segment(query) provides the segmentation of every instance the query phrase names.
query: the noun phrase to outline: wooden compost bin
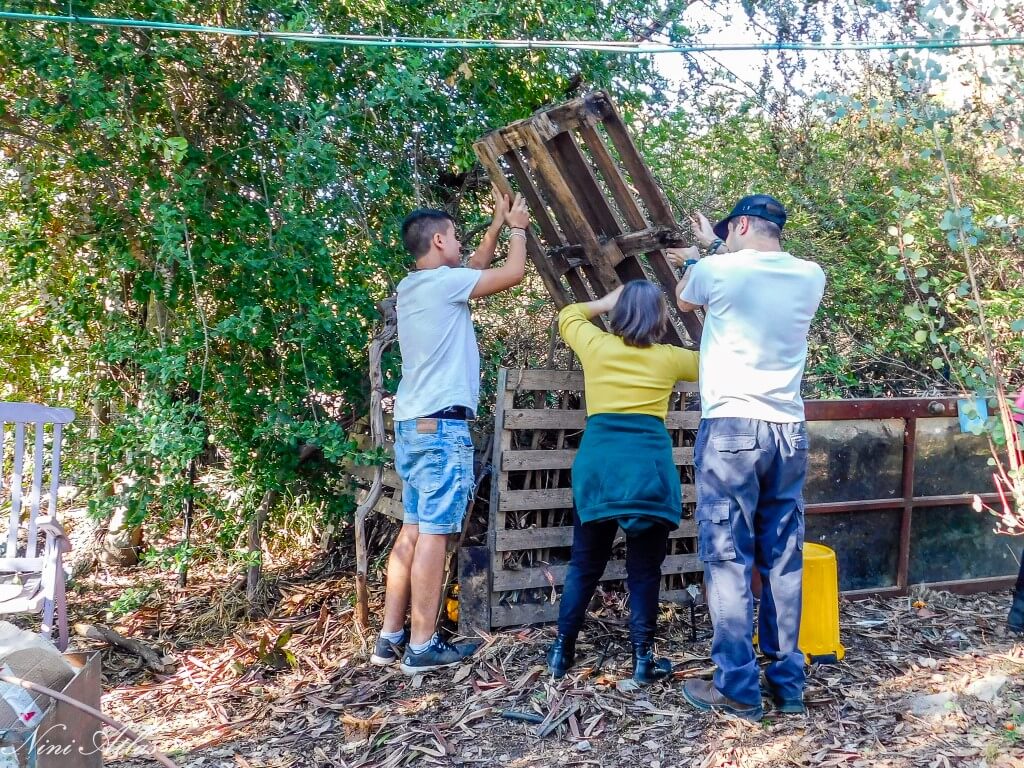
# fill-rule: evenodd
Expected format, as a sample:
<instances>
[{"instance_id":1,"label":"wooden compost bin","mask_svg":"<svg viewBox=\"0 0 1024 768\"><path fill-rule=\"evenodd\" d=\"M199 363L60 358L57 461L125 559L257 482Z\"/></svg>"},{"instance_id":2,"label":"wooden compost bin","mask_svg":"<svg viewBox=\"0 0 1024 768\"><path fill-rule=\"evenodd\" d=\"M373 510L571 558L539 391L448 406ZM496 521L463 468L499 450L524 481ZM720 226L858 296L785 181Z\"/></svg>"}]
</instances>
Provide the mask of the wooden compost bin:
<instances>
[{"instance_id":1,"label":"wooden compost bin","mask_svg":"<svg viewBox=\"0 0 1024 768\"><path fill-rule=\"evenodd\" d=\"M491 588L488 602L490 627L547 622L556 618L572 542L572 512L571 467L586 422L582 370L501 370L498 376L493 463L494 473L491 484L488 539ZM700 416L695 383L679 383L672 397L666 423L671 435L682 489L684 513L681 525L671 534L667 556L662 569L662 600L688 602L687 586L698 582L702 567L696 555L695 494L693 460L693 445ZM601 581L617 581L624 578L624 547L620 539Z\"/></svg>"}]
</instances>

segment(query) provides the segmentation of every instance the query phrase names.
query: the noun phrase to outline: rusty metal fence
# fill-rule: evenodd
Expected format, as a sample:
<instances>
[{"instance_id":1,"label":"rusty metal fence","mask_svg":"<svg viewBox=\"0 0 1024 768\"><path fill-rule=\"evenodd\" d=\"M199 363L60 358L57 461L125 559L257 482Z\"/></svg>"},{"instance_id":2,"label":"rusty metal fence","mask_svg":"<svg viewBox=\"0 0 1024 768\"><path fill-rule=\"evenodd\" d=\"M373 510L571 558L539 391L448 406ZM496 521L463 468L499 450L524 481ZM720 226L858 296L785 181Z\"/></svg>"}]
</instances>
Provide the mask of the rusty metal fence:
<instances>
[{"instance_id":1,"label":"rusty metal fence","mask_svg":"<svg viewBox=\"0 0 1024 768\"><path fill-rule=\"evenodd\" d=\"M956 398L888 398L806 402L811 449L805 496L807 504L807 540L823 542L838 553L841 588L848 595L903 594L915 584L963 592L1009 587L1018 567L1014 553L1020 541L992 533L993 519L970 508L976 493L986 502L997 500L988 463L989 449L987 439L960 431Z\"/></svg>"}]
</instances>

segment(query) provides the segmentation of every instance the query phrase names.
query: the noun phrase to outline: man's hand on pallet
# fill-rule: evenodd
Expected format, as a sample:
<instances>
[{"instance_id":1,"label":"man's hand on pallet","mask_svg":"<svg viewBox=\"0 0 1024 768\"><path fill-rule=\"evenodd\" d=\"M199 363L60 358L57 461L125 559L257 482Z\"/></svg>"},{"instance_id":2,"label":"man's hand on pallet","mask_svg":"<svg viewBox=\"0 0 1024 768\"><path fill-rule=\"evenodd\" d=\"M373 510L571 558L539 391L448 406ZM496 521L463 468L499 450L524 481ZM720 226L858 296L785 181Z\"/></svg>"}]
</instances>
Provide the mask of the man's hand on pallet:
<instances>
[{"instance_id":1,"label":"man's hand on pallet","mask_svg":"<svg viewBox=\"0 0 1024 768\"><path fill-rule=\"evenodd\" d=\"M703 213L696 211L690 215L690 220L691 226L694 236L698 243L706 248L710 246L717 237L710 222Z\"/></svg>"},{"instance_id":2,"label":"man's hand on pallet","mask_svg":"<svg viewBox=\"0 0 1024 768\"><path fill-rule=\"evenodd\" d=\"M686 265L687 261L692 262L700 258L699 248L696 245L682 248L671 248L665 249L665 254L666 258L674 268L678 269Z\"/></svg>"}]
</instances>

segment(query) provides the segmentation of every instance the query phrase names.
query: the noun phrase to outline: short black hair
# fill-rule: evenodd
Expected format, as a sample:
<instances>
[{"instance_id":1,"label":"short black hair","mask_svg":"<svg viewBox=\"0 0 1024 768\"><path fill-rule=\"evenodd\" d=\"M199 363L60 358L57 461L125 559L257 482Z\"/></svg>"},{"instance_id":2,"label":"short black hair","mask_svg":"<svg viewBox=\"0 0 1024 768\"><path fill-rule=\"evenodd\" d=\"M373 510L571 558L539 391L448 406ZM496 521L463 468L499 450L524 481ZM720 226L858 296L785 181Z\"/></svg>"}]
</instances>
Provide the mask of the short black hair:
<instances>
[{"instance_id":1,"label":"short black hair","mask_svg":"<svg viewBox=\"0 0 1024 768\"><path fill-rule=\"evenodd\" d=\"M669 320L666 303L661 289L650 281L642 279L627 282L610 317L610 327L613 333L621 337L626 345L636 347L648 347L660 340L668 329Z\"/></svg>"},{"instance_id":2,"label":"short black hair","mask_svg":"<svg viewBox=\"0 0 1024 768\"><path fill-rule=\"evenodd\" d=\"M760 217L748 215L751 223L751 228L760 235L765 237L769 237L777 240L781 240L781 228L775 223Z\"/></svg>"},{"instance_id":3,"label":"short black hair","mask_svg":"<svg viewBox=\"0 0 1024 768\"><path fill-rule=\"evenodd\" d=\"M447 213L437 209L422 208L414 210L406 216L401 227L401 234L405 248L413 258L417 259L427 253L430 247L430 241L435 234L446 232L449 223L454 224L454 219Z\"/></svg>"}]
</instances>

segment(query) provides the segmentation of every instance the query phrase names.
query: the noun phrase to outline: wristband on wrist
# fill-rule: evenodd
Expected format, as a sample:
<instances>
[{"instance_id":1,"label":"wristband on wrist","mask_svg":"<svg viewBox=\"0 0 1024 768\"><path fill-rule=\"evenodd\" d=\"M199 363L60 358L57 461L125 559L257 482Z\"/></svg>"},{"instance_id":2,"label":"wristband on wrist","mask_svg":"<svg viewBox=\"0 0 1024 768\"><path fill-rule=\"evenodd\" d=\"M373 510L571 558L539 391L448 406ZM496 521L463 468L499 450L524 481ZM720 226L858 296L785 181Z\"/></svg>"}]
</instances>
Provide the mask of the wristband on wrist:
<instances>
[{"instance_id":1,"label":"wristband on wrist","mask_svg":"<svg viewBox=\"0 0 1024 768\"><path fill-rule=\"evenodd\" d=\"M520 236L526 239L526 232L525 228L518 227L511 228L510 236Z\"/></svg>"},{"instance_id":2,"label":"wristband on wrist","mask_svg":"<svg viewBox=\"0 0 1024 768\"><path fill-rule=\"evenodd\" d=\"M697 259L687 259L682 265L677 274L679 275L680 279L685 276L687 270L692 266L697 263Z\"/></svg>"},{"instance_id":3,"label":"wristband on wrist","mask_svg":"<svg viewBox=\"0 0 1024 768\"><path fill-rule=\"evenodd\" d=\"M724 245L724 241L720 238L715 238L708 247L708 254L714 254Z\"/></svg>"}]
</instances>

